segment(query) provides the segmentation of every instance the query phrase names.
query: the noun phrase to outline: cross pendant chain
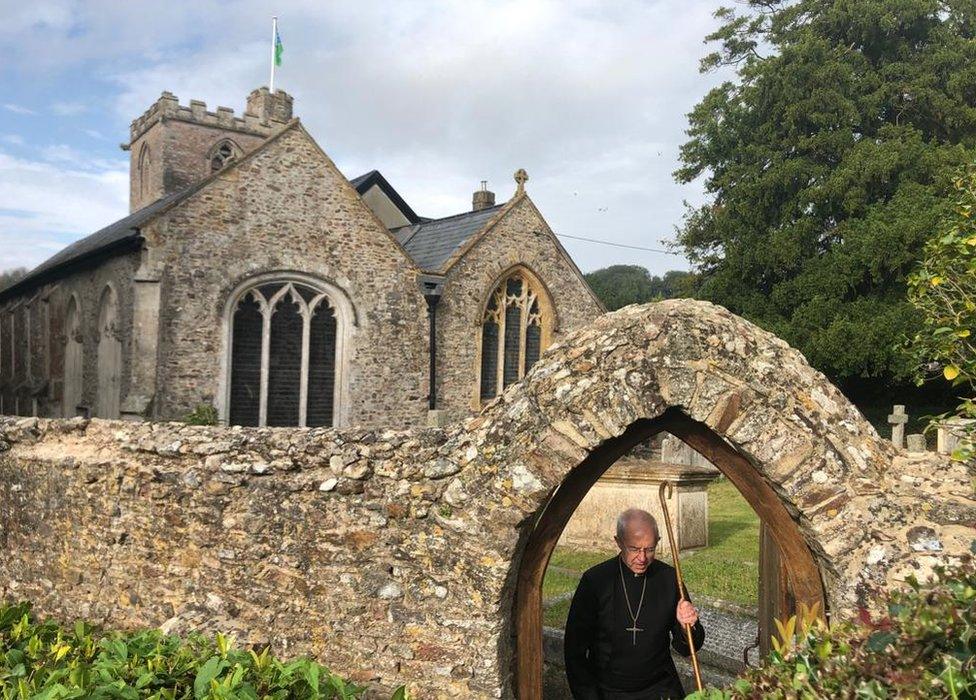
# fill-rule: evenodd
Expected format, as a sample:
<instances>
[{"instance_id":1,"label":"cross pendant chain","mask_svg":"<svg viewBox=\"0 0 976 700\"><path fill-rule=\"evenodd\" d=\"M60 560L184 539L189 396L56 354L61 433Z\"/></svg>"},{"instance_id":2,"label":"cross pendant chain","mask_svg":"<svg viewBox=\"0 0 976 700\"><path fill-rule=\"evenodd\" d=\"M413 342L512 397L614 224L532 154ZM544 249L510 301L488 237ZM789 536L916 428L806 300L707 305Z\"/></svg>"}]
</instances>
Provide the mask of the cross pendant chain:
<instances>
[{"instance_id":1,"label":"cross pendant chain","mask_svg":"<svg viewBox=\"0 0 976 700\"><path fill-rule=\"evenodd\" d=\"M628 631L632 632L633 640L633 645L636 645L636 636L637 632L643 632L643 628L637 628L637 620L640 614L646 589L646 574L643 580L640 598L638 604L636 614L632 608L627 591L626 584L623 573L623 566L619 558L618 563L620 570L621 582L625 600L627 607L628 613L632 620L632 627L624 629Z\"/></svg>"}]
</instances>

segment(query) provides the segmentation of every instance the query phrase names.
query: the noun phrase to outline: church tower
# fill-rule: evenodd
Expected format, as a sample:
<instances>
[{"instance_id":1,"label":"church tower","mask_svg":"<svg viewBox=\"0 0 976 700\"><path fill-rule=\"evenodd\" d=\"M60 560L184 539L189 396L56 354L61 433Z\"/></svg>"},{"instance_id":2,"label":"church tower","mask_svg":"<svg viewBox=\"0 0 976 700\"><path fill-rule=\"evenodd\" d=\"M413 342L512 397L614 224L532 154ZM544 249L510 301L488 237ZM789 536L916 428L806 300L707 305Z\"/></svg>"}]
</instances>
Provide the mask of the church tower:
<instances>
[{"instance_id":1,"label":"church tower","mask_svg":"<svg viewBox=\"0 0 976 700\"><path fill-rule=\"evenodd\" d=\"M130 152L130 212L135 211L162 197L182 190L257 147L267 138L285 126L292 118L293 97L279 89L273 95L264 86L251 92L247 99L246 112L241 116L236 116L231 108L218 107L215 112L208 111L205 102L191 99L189 106L180 105L177 97L167 91L141 116L133 121L130 128L130 142L121 146Z\"/></svg>"}]
</instances>

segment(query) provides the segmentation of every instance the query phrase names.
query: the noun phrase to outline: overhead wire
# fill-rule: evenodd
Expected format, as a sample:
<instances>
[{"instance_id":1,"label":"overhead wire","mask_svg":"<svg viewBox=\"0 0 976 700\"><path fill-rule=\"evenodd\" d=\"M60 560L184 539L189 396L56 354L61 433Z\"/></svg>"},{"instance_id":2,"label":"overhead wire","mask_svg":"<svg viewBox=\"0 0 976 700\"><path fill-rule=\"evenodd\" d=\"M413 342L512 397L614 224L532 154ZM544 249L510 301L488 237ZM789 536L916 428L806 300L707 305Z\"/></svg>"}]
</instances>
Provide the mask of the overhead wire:
<instances>
[{"instance_id":1,"label":"overhead wire","mask_svg":"<svg viewBox=\"0 0 976 700\"><path fill-rule=\"evenodd\" d=\"M590 238L564 234L557 234L557 238L564 238L583 241L617 247L666 254L684 258L683 254L667 250L641 246L613 242Z\"/></svg>"}]
</instances>

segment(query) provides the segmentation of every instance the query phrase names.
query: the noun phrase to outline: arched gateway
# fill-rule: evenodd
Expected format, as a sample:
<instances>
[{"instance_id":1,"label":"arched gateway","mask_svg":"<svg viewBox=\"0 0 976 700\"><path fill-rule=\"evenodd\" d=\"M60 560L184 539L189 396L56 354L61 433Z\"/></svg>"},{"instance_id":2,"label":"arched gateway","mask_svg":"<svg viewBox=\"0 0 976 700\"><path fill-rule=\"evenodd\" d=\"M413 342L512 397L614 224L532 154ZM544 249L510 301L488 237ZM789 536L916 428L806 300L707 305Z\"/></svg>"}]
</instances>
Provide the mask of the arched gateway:
<instances>
[{"instance_id":1,"label":"arched gateway","mask_svg":"<svg viewBox=\"0 0 976 700\"><path fill-rule=\"evenodd\" d=\"M75 422L0 419L0 519L7 547L0 561L0 589L34 601L37 611L70 620L83 615L107 626L160 625L232 632L243 642L270 640L277 651L317 656L338 672L385 687L407 682L422 698L538 698L540 628L538 586L552 546L576 503L604 469L631 446L662 429L679 436L718 465L739 488L772 532L797 600L822 601L836 618L876 604L876 590L969 553L976 513L968 468L935 454L909 455L884 442L838 390L784 342L714 304L676 299L608 314L549 348L522 381L507 388L477 416L447 429L401 431L237 428L97 421Z\"/></svg>"},{"instance_id":2,"label":"arched gateway","mask_svg":"<svg viewBox=\"0 0 976 700\"><path fill-rule=\"evenodd\" d=\"M706 303L677 300L611 313L576 335L565 346L552 348L524 383L482 414L486 440L494 446L491 462L518 465L534 488L518 504L522 521L508 576L517 593L509 615L515 646L502 648L513 655L518 696L536 698L541 688L541 583L547 561L562 529L588 489L614 461L638 443L663 430L676 435L715 463L734 483L765 522L780 551L796 600L832 608L852 608L858 593L852 568L865 538L866 500L875 496L894 453L844 396L785 342L721 308ZM487 483L464 485L472 493L482 493Z\"/></svg>"}]
</instances>

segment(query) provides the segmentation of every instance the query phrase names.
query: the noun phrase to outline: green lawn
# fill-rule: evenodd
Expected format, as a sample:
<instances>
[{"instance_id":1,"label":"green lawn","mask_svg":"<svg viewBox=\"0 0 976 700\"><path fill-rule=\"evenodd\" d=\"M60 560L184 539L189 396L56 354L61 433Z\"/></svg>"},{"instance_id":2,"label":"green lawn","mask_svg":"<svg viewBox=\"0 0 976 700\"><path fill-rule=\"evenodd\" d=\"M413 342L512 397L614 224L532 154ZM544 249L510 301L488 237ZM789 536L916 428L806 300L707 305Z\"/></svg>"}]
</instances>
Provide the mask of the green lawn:
<instances>
[{"instance_id":1,"label":"green lawn","mask_svg":"<svg viewBox=\"0 0 976 700\"><path fill-rule=\"evenodd\" d=\"M681 559L684 578L693 599L698 594L730 601L741 605L756 606L758 599L759 518L729 481L722 479L709 485L709 546L701 550L682 552ZM543 598L548 599L573 591L582 572L591 566L614 555L616 551L610 540L607 550L600 552L582 551L564 547L557 547L550 561L543 584ZM544 612L544 625L563 627L570 602L565 600L549 605ZM661 559L670 563L670 553L662 552Z\"/></svg>"}]
</instances>

